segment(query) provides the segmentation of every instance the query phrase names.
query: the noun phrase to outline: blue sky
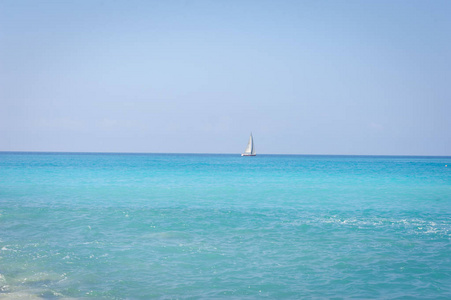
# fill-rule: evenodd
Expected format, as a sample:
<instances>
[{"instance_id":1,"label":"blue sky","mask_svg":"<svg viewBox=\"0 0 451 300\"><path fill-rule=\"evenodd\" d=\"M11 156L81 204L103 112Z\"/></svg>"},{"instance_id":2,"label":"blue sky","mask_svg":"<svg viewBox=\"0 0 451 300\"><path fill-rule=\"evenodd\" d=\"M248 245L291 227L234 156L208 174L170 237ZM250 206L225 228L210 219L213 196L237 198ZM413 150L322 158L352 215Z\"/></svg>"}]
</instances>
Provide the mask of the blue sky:
<instances>
[{"instance_id":1,"label":"blue sky","mask_svg":"<svg viewBox=\"0 0 451 300\"><path fill-rule=\"evenodd\" d=\"M451 17L451 1L7 1L0 1L0 151L172 152L195 153L241 153L245 148L249 133L253 133L258 153L306 154L414 155L451 155Z\"/></svg>"}]
</instances>

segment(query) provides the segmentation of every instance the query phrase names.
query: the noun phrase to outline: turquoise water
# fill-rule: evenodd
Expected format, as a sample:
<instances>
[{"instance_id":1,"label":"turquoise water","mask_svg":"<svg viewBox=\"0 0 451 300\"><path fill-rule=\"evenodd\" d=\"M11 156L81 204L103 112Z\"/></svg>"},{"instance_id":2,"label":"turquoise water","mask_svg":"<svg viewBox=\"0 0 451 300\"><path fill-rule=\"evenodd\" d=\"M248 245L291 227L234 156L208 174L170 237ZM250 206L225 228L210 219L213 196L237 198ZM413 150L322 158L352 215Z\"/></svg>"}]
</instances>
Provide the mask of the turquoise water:
<instances>
[{"instance_id":1,"label":"turquoise water","mask_svg":"<svg viewBox=\"0 0 451 300\"><path fill-rule=\"evenodd\" d=\"M6 153L0 153L0 298L46 298L165 299L186 298L223 299L366 298L416 298L451 299L451 157L275 156L242 157L235 155Z\"/></svg>"}]
</instances>

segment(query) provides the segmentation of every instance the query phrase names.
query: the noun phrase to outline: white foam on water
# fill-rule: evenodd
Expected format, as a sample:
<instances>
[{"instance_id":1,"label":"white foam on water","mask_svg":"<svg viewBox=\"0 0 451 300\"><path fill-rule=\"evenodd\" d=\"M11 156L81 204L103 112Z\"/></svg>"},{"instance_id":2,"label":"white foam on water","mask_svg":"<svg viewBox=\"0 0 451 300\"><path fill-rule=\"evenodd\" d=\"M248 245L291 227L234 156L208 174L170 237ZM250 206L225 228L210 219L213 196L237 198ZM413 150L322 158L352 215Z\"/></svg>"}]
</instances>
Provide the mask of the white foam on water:
<instances>
[{"instance_id":1,"label":"white foam on water","mask_svg":"<svg viewBox=\"0 0 451 300\"><path fill-rule=\"evenodd\" d=\"M32 293L23 292L19 291L21 292L15 292L5 293L1 295L1 299L9 300L18 299L27 299L34 300L32 299L41 300L43 299L37 295L31 294Z\"/></svg>"},{"instance_id":2,"label":"white foam on water","mask_svg":"<svg viewBox=\"0 0 451 300\"><path fill-rule=\"evenodd\" d=\"M32 273L30 272L19 278L10 278L8 283L12 283L10 285L6 284L7 280L3 274L0 274L0 291L2 292L0 295L0 299L41 299L46 298L73 299L73 298L66 297L62 294L54 290L46 289L51 282L61 282L67 280L67 274L65 273L60 274L53 272L40 272Z\"/></svg>"},{"instance_id":3,"label":"white foam on water","mask_svg":"<svg viewBox=\"0 0 451 300\"><path fill-rule=\"evenodd\" d=\"M0 299L11 300L21 299L34 300L40 300L48 298L49 297L42 296L43 292L41 291L34 290L30 291L16 291L4 293L0 295ZM66 297L63 295L59 293L52 291L48 292L51 294L51 298L56 298L62 300L73 300L77 298Z\"/></svg>"},{"instance_id":4,"label":"white foam on water","mask_svg":"<svg viewBox=\"0 0 451 300\"><path fill-rule=\"evenodd\" d=\"M3 246L0 250L2 251L6 251L17 252L17 250L8 248L8 244L7 246Z\"/></svg>"}]
</instances>

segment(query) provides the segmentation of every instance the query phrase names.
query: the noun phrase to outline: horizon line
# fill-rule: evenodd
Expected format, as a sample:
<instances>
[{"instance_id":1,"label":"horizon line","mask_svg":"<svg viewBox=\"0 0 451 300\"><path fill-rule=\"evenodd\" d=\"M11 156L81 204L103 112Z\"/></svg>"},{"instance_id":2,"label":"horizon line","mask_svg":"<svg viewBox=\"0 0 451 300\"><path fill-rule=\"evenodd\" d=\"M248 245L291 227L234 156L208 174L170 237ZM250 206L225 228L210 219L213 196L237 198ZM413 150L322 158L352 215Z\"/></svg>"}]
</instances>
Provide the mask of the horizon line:
<instances>
[{"instance_id":1,"label":"horizon line","mask_svg":"<svg viewBox=\"0 0 451 300\"><path fill-rule=\"evenodd\" d=\"M24 154L28 153L45 154L127 154L144 155L148 154L161 155L167 154L174 155L236 155L242 155L239 153L212 153L190 152L121 152L87 151L39 151L31 150L33 151L21 150L0 150L0 153L13 153ZM426 155L404 154L306 154L284 153L261 153L256 156L262 155L265 156L329 156L349 156L372 157L442 157L447 158L451 157L451 155Z\"/></svg>"}]
</instances>

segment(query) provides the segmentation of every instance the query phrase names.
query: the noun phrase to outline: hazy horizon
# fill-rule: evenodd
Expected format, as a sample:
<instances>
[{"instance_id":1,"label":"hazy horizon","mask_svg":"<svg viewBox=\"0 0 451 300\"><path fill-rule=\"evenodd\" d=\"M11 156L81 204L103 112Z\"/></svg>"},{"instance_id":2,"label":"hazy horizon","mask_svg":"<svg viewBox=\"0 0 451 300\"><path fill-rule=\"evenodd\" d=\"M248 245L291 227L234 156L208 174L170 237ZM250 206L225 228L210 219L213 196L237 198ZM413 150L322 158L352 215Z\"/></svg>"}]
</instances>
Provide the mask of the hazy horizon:
<instances>
[{"instance_id":1,"label":"hazy horizon","mask_svg":"<svg viewBox=\"0 0 451 300\"><path fill-rule=\"evenodd\" d=\"M246 1L238 2L192 1L167 2L151 1L76 1L72 2L2 1L0 5L0 151L41 152L160 153L239 154L244 151L250 132L254 135L257 154L440 156L451 156L451 84L451 2L447 1L320 1Z\"/></svg>"},{"instance_id":2,"label":"hazy horizon","mask_svg":"<svg viewBox=\"0 0 451 300\"><path fill-rule=\"evenodd\" d=\"M23 154L43 154L41 155L50 154L72 154L91 155L102 154L111 155L115 154L122 155L215 155L222 156L220 155L231 156L241 156L240 153L201 153L189 152L185 153L177 152L95 152L97 151L85 152L61 151L0 151L0 153ZM331 157L335 156L352 157L403 157L410 158L408 157L433 158L451 158L451 156L443 155L382 155L360 154L314 154L278 153L259 153L258 156L300 156L313 157L320 156ZM252 157L247 159L253 159Z\"/></svg>"}]
</instances>

